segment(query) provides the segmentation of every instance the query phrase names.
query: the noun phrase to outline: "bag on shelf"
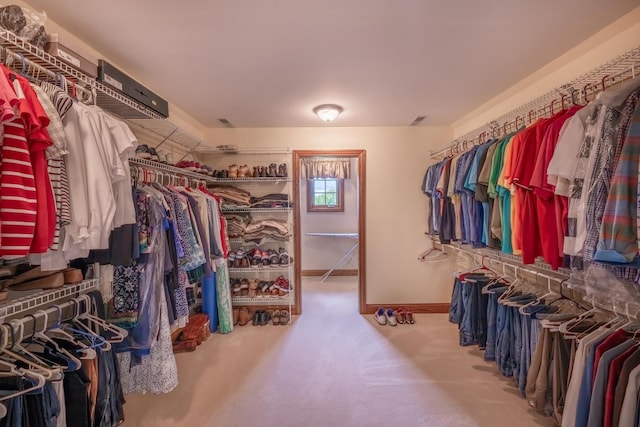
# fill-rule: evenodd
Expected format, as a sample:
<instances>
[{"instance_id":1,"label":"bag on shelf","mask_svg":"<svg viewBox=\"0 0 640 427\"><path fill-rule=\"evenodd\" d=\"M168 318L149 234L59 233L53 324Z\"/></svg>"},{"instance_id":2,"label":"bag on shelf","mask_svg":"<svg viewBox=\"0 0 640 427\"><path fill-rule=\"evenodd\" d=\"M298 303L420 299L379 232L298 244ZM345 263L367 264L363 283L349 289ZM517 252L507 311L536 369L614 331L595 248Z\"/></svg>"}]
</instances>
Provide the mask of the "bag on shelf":
<instances>
[{"instance_id":1,"label":"bag on shelf","mask_svg":"<svg viewBox=\"0 0 640 427\"><path fill-rule=\"evenodd\" d=\"M14 33L23 40L43 50L47 40L46 30L44 25L47 19L46 14L42 13L38 13L21 7L16 5L11 5L0 7L0 26Z\"/></svg>"}]
</instances>

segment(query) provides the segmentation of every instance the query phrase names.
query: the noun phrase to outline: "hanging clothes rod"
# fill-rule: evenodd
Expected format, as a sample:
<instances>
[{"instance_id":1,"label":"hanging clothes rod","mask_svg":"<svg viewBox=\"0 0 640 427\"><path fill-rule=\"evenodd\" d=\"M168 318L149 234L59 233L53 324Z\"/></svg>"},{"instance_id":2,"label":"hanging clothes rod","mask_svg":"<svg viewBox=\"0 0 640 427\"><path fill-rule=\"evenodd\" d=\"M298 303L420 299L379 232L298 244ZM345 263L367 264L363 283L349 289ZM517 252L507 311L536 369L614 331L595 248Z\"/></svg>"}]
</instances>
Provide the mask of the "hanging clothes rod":
<instances>
[{"instance_id":1,"label":"hanging clothes rod","mask_svg":"<svg viewBox=\"0 0 640 427\"><path fill-rule=\"evenodd\" d=\"M15 52L8 48L3 46L0 50L2 61L7 67L15 69L20 74L27 75L38 80L45 80L57 85L62 82L66 88L72 92L77 92L81 93L84 100L91 101L95 100L95 94L92 92L61 75L53 72L34 62L20 54ZM42 79L42 75L46 76L46 79ZM17 70L20 66L23 70Z\"/></svg>"},{"instance_id":2,"label":"hanging clothes rod","mask_svg":"<svg viewBox=\"0 0 640 427\"><path fill-rule=\"evenodd\" d=\"M502 259L500 255L489 253L482 253L462 247L461 245L443 244L434 239L434 248L445 253L454 254L463 253L469 255L477 265L486 266L485 261L500 265L503 274L508 275L506 268L512 268L514 278L522 278L545 289L549 288L554 292L573 301L586 310L594 308L619 316L623 316L640 321L640 304L627 301L616 301L608 295L604 295L599 299L592 295L580 292L575 289L569 289L565 285L570 278L573 283L579 281L567 274L552 272L542 272L540 266L525 267L516 261Z\"/></svg>"},{"instance_id":3,"label":"hanging clothes rod","mask_svg":"<svg viewBox=\"0 0 640 427\"><path fill-rule=\"evenodd\" d=\"M490 138L499 138L542 117L546 117L570 105L591 100L599 92L606 89L612 85L635 77L640 74L640 45L579 77L550 91L480 127L460 137L441 148L430 153L430 158L435 159L457 154L483 142Z\"/></svg>"}]
</instances>

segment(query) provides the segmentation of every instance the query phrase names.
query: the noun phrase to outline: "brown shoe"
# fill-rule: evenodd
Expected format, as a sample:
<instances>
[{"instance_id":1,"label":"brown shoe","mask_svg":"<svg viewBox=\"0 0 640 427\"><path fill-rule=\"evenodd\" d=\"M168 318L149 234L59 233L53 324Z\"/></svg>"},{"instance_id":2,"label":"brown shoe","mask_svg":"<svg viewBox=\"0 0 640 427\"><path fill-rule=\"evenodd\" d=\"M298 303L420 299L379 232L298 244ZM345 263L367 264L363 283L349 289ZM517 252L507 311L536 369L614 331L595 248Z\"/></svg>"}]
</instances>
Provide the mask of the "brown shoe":
<instances>
[{"instance_id":1,"label":"brown shoe","mask_svg":"<svg viewBox=\"0 0 640 427\"><path fill-rule=\"evenodd\" d=\"M234 326L238 324L239 320L239 309L237 308L233 308L232 312L233 318L233 324Z\"/></svg>"},{"instance_id":2,"label":"brown shoe","mask_svg":"<svg viewBox=\"0 0 640 427\"><path fill-rule=\"evenodd\" d=\"M83 281L83 277L82 272L80 269L71 268L63 271L64 275L64 283L67 284L75 284L80 283Z\"/></svg>"},{"instance_id":3,"label":"brown shoe","mask_svg":"<svg viewBox=\"0 0 640 427\"><path fill-rule=\"evenodd\" d=\"M191 340L180 341L174 344L173 347L173 352L175 353L192 352L196 350L197 344L196 340L195 339L191 339Z\"/></svg>"},{"instance_id":4,"label":"brown shoe","mask_svg":"<svg viewBox=\"0 0 640 427\"><path fill-rule=\"evenodd\" d=\"M62 272L58 272L49 276L40 278L25 282L10 285L10 289L20 291L38 289L50 289L61 288L64 284L64 275Z\"/></svg>"},{"instance_id":5,"label":"brown shoe","mask_svg":"<svg viewBox=\"0 0 640 427\"><path fill-rule=\"evenodd\" d=\"M239 326L245 326L251 320L251 316L249 311L247 307L243 307L239 309L238 322Z\"/></svg>"}]
</instances>

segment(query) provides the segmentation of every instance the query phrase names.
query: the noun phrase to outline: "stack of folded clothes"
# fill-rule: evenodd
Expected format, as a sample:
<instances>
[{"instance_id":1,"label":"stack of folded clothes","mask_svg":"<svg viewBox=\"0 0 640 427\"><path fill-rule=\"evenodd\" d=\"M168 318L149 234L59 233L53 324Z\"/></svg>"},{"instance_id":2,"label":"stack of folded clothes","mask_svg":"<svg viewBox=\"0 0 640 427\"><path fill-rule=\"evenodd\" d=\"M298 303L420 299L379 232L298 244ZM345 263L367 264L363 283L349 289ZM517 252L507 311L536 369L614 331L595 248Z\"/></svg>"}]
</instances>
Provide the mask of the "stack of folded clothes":
<instances>
[{"instance_id":1,"label":"stack of folded clothes","mask_svg":"<svg viewBox=\"0 0 640 427\"><path fill-rule=\"evenodd\" d=\"M251 206L251 194L247 191L231 186L216 186L209 189L211 191L222 199L222 204L223 208L243 207L247 208Z\"/></svg>"},{"instance_id":2,"label":"stack of folded clothes","mask_svg":"<svg viewBox=\"0 0 640 427\"><path fill-rule=\"evenodd\" d=\"M225 217L227 221L227 227L229 238L239 238L243 236L247 227L251 221L251 216L247 214L226 214Z\"/></svg>"},{"instance_id":3,"label":"stack of folded clothes","mask_svg":"<svg viewBox=\"0 0 640 427\"><path fill-rule=\"evenodd\" d=\"M281 241L288 241L292 233L291 228L287 221L272 219L266 219L264 220L257 220L250 223L246 228L243 237L245 241L254 241L258 242L266 238Z\"/></svg>"},{"instance_id":4,"label":"stack of folded clothes","mask_svg":"<svg viewBox=\"0 0 640 427\"><path fill-rule=\"evenodd\" d=\"M250 203L252 208L288 208L293 206L293 203L289 200L289 196L287 194L277 193L273 193L260 197L251 197Z\"/></svg>"}]
</instances>

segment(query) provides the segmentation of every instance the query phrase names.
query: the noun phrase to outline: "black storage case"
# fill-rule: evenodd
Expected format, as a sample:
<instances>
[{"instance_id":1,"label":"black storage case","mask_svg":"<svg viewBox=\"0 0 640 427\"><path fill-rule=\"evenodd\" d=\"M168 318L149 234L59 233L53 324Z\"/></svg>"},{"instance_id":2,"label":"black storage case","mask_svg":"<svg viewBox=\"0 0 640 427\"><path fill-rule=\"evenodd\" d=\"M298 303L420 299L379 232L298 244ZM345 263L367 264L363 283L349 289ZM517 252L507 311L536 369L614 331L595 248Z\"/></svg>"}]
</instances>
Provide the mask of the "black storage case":
<instances>
[{"instance_id":1,"label":"black storage case","mask_svg":"<svg viewBox=\"0 0 640 427\"><path fill-rule=\"evenodd\" d=\"M137 101L166 118L169 114L167 101L157 95L116 68L101 58L98 62L98 75L97 80L121 92Z\"/></svg>"}]
</instances>

